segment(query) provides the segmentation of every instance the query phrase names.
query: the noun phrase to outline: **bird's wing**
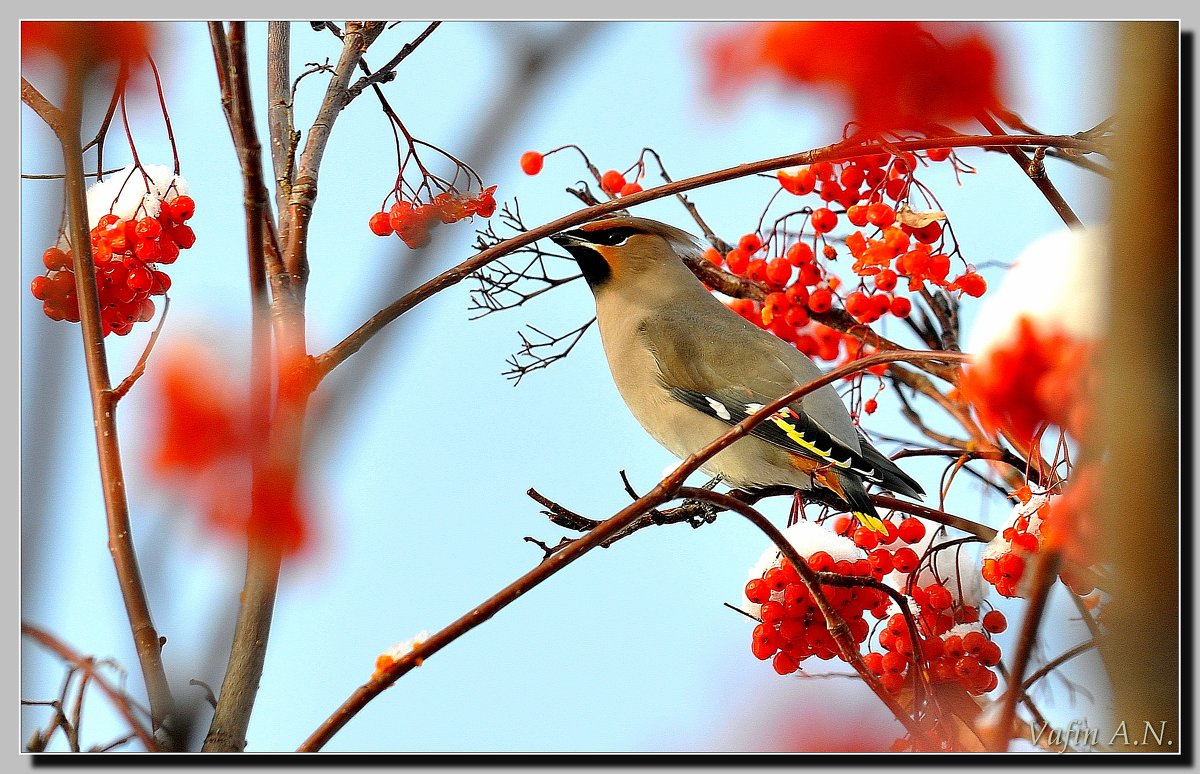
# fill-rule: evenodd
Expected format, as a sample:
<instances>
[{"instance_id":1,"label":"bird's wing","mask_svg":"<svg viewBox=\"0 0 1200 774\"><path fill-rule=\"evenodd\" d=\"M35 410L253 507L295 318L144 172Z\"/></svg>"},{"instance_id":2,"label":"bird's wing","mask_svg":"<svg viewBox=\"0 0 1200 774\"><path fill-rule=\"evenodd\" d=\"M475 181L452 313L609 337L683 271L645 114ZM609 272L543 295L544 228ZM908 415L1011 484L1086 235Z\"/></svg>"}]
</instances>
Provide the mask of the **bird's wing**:
<instances>
[{"instance_id":1,"label":"bird's wing","mask_svg":"<svg viewBox=\"0 0 1200 774\"><path fill-rule=\"evenodd\" d=\"M666 389L679 401L728 424L735 425L770 402L821 375L818 367L790 346L725 309L700 321L693 309L667 309L642 322L641 331L659 366L659 377ZM873 482L882 482L882 472L863 455L857 432L844 405L832 386L827 385L776 412L755 427L751 434L795 454L824 462ZM729 353L730 342L741 351Z\"/></svg>"}]
</instances>

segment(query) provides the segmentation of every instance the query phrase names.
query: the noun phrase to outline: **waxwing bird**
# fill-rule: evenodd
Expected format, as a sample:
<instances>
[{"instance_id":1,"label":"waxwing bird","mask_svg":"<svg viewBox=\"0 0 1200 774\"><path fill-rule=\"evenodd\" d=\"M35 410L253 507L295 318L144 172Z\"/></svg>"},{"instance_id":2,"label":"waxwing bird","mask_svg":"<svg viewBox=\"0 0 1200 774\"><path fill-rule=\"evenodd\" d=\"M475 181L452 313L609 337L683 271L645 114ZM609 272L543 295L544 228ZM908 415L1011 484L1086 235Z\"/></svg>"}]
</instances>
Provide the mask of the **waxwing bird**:
<instances>
[{"instance_id":1,"label":"waxwing bird","mask_svg":"<svg viewBox=\"0 0 1200 774\"><path fill-rule=\"evenodd\" d=\"M622 216L594 221L550 237L575 259L595 298L600 335L615 385L634 417L656 441L681 459L692 455L764 405L823 374L819 367L794 347L743 319L710 293L685 265L680 256L700 253L698 239L679 229L650 219ZM880 452L858 430L832 384L812 392L758 424L754 430L708 460L700 469L746 491L781 485L807 491L819 486L834 491L863 524L880 533L885 530L864 486L869 482L896 493L920 499L924 493L920 485Z\"/></svg>"}]
</instances>

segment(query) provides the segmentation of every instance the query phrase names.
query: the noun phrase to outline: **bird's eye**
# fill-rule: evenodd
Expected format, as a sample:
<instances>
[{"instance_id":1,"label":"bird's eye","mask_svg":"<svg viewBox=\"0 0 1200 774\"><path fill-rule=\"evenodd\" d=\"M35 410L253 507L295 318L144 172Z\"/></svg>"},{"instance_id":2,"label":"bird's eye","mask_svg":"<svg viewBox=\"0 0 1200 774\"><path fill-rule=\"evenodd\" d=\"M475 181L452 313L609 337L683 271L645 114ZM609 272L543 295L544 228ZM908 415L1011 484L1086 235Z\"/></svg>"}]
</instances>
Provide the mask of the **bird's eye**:
<instances>
[{"instance_id":1,"label":"bird's eye","mask_svg":"<svg viewBox=\"0 0 1200 774\"><path fill-rule=\"evenodd\" d=\"M589 232L586 239L594 244L610 246L618 246L624 243L632 234L638 233L637 230L629 227L615 227L601 231Z\"/></svg>"}]
</instances>

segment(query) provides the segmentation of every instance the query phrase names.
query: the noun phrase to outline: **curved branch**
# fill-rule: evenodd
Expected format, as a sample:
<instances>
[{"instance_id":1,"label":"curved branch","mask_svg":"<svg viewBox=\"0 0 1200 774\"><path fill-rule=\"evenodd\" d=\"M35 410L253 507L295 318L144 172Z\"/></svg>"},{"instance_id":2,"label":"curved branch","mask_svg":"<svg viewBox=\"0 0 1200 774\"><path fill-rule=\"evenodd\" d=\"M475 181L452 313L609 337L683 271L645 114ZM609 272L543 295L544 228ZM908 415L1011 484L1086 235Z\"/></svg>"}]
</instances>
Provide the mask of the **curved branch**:
<instances>
[{"instance_id":1,"label":"curved branch","mask_svg":"<svg viewBox=\"0 0 1200 774\"><path fill-rule=\"evenodd\" d=\"M722 436L689 458L648 492L586 534L546 557L540 564L394 662L357 689L299 746L298 751L318 751L375 697L429 657L489 619L528 591L636 521L640 516L676 497L686 478L706 460L745 434L779 408L828 383L879 364L893 361L944 360L948 362L963 362L968 357L961 353L914 352L910 353L878 353L847 364L789 393L731 428Z\"/></svg>"},{"instance_id":2,"label":"curved branch","mask_svg":"<svg viewBox=\"0 0 1200 774\"><path fill-rule=\"evenodd\" d=\"M400 316L437 293L456 284L491 262L539 239L607 214L702 187L792 166L855 158L885 151L883 144L846 141L815 150L753 162L676 181L580 210L504 241L486 250L433 278L380 311L340 342L315 359L317 379L322 378L356 352L377 333ZM976 147L1037 146L1074 148L1097 153L1102 149L1088 140L1067 136L1032 136L1018 135L990 136L964 136L928 138L889 143L887 149L916 150L944 147Z\"/></svg>"}]
</instances>

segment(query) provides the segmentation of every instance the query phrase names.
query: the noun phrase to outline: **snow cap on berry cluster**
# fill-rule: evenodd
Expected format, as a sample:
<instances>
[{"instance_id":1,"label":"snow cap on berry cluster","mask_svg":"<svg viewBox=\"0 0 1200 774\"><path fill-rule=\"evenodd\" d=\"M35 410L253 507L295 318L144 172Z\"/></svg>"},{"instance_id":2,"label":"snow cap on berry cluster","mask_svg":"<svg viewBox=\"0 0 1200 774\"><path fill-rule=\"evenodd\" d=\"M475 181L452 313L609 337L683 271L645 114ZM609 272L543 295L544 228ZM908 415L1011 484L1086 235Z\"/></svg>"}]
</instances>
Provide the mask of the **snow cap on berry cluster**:
<instances>
[{"instance_id":1,"label":"snow cap on berry cluster","mask_svg":"<svg viewBox=\"0 0 1200 774\"><path fill-rule=\"evenodd\" d=\"M950 593L955 603L978 607L986 595L988 589L979 571L981 559L977 557L975 550L960 545L937 551L932 554L933 568L925 567L921 570L917 580L917 585L924 586L940 581Z\"/></svg>"},{"instance_id":2,"label":"snow cap on berry cluster","mask_svg":"<svg viewBox=\"0 0 1200 774\"><path fill-rule=\"evenodd\" d=\"M89 187L86 193L90 229L95 227L102 216L111 213L124 220L129 220L144 216L155 217L159 215L163 200L188 193L187 180L172 173L171 168L161 165L143 164L140 171L131 164Z\"/></svg>"},{"instance_id":3,"label":"snow cap on berry cluster","mask_svg":"<svg viewBox=\"0 0 1200 774\"><path fill-rule=\"evenodd\" d=\"M1017 259L1000 284L980 307L971 335L968 350L980 355L1012 339L1020 318L1025 317L1050 329L1056 329L1081 339L1099 338L1105 330L1101 314L1105 306L1107 279L1106 275L1108 240L1105 227L1098 227L1085 232L1067 229L1041 237L1028 246Z\"/></svg>"},{"instance_id":4,"label":"snow cap on berry cluster","mask_svg":"<svg viewBox=\"0 0 1200 774\"><path fill-rule=\"evenodd\" d=\"M862 558L862 553L849 538L837 535L819 524L802 520L782 531L783 536L796 550L798 554L806 559L818 551L825 551L836 561L846 560L852 562ZM748 572L747 580L761 579L767 570L782 565L782 554L772 542ZM760 605L747 601L744 596L739 595L740 601L739 608L756 618L759 614ZM771 598L782 597L781 592L774 592Z\"/></svg>"},{"instance_id":5,"label":"snow cap on berry cluster","mask_svg":"<svg viewBox=\"0 0 1200 774\"><path fill-rule=\"evenodd\" d=\"M913 616L919 616L922 610L922 606L911 595L903 595L909 610ZM899 604L889 596L891 601L886 611L886 615L890 618L891 616L904 613ZM894 588L896 583L890 583ZM899 587L903 588L903 582ZM901 578L906 577L901 574Z\"/></svg>"},{"instance_id":6,"label":"snow cap on berry cluster","mask_svg":"<svg viewBox=\"0 0 1200 774\"><path fill-rule=\"evenodd\" d=\"M783 535L801 557L807 558L819 551L825 551L836 561L846 560L852 562L862 558L862 553L850 539L836 534L817 523L802 520L782 531ZM773 544L767 548L754 566L749 571L748 579L760 578L766 570L781 564L781 556L777 547Z\"/></svg>"},{"instance_id":7,"label":"snow cap on berry cluster","mask_svg":"<svg viewBox=\"0 0 1200 774\"><path fill-rule=\"evenodd\" d=\"M996 536L985 546L981 554L980 560L996 559L1011 551L1012 546L1009 540L1003 537L1005 530L1015 525L1019 518L1027 516L1029 525L1026 531L1034 535L1040 536L1042 519L1039 514L1040 509L1050 502L1050 496L1046 494L1038 494L1030 497L1027 502L1016 504L1007 520L997 532Z\"/></svg>"},{"instance_id":8,"label":"snow cap on berry cluster","mask_svg":"<svg viewBox=\"0 0 1200 774\"><path fill-rule=\"evenodd\" d=\"M951 636L955 636L963 637L972 632L976 632L988 636L980 622L963 622L955 625L941 636L944 641Z\"/></svg>"}]
</instances>

